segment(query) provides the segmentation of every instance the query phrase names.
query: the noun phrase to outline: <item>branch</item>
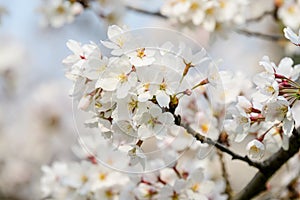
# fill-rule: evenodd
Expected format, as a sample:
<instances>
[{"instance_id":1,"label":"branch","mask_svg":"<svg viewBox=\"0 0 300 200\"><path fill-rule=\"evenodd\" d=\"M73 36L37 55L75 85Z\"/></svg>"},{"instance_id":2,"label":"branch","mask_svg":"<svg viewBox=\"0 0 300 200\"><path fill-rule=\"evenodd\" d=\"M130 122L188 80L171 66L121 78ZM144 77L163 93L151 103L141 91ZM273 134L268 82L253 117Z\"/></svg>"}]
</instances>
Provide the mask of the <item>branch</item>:
<instances>
[{"instance_id":1,"label":"branch","mask_svg":"<svg viewBox=\"0 0 300 200\"><path fill-rule=\"evenodd\" d=\"M258 169L261 169L262 166L261 163L253 161L247 156L242 156L235 153L222 144L202 135L198 133L189 126L190 125L185 124L181 124L181 126L185 128L189 134L193 135L196 139L202 143L204 143L215 146L216 148L225 153L226 153L232 157L232 160L240 160L245 162L250 166L252 166Z\"/></svg>"},{"instance_id":2,"label":"branch","mask_svg":"<svg viewBox=\"0 0 300 200\"><path fill-rule=\"evenodd\" d=\"M286 151L282 149L281 149L276 153L274 154L268 159L263 162L261 168L250 182L246 186L234 199L237 200L241 200L250 199L257 195L261 192L265 190L266 190L266 183L272 176L276 171L280 169L281 166L285 163L299 151L300 145L300 128L293 130L293 135L290 137L289 142L289 149Z\"/></svg>"},{"instance_id":3,"label":"branch","mask_svg":"<svg viewBox=\"0 0 300 200\"><path fill-rule=\"evenodd\" d=\"M166 19L167 17L163 15L158 11L159 12L153 12L139 8L128 5L126 5L126 8L130 10L132 10L136 12L148 15L156 16L162 18Z\"/></svg>"},{"instance_id":4,"label":"branch","mask_svg":"<svg viewBox=\"0 0 300 200\"><path fill-rule=\"evenodd\" d=\"M220 159L221 168L222 170L222 174L224 178L226 183L226 187L224 192L228 195L228 200L231 200L233 195L233 191L229 180L229 176L225 165L225 159L224 161L223 151L222 153L219 149L217 152L217 153Z\"/></svg>"},{"instance_id":5,"label":"branch","mask_svg":"<svg viewBox=\"0 0 300 200\"><path fill-rule=\"evenodd\" d=\"M259 16L254 18L250 18L246 20L246 23L259 22L260 21L265 17L269 15L274 15L275 12L273 10L271 11L266 11Z\"/></svg>"},{"instance_id":6,"label":"branch","mask_svg":"<svg viewBox=\"0 0 300 200\"><path fill-rule=\"evenodd\" d=\"M274 41L278 41L286 39L281 35L271 35L257 32L253 32L248 30L242 29L236 29L235 31L240 34L246 35L247 36L260 38L265 40ZM126 5L126 8L133 11L148 15L156 16L165 19L167 19L167 17L163 15L158 11L159 12L153 12L139 8L128 5ZM263 18L267 15L273 14L273 12L269 11L270 12L266 12L262 15L256 18L248 19L246 23L248 23L261 20Z\"/></svg>"},{"instance_id":7,"label":"branch","mask_svg":"<svg viewBox=\"0 0 300 200\"><path fill-rule=\"evenodd\" d=\"M284 40L284 37L281 35L270 35L262 33L249 31L250 30L240 29L236 29L235 31L240 34L246 35L247 36L260 38L265 40L274 41L279 41Z\"/></svg>"}]
</instances>

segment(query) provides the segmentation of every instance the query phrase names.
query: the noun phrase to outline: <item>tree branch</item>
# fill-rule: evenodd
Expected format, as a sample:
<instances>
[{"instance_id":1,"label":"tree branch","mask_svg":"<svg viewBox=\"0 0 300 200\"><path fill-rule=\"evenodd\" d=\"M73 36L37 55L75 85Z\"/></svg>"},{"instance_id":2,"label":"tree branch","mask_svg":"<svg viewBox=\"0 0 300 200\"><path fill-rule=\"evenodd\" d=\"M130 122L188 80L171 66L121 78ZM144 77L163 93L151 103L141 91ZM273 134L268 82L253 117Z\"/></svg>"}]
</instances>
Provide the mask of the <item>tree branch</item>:
<instances>
[{"instance_id":1,"label":"tree branch","mask_svg":"<svg viewBox=\"0 0 300 200\"><path fill-rule=\"evenodd\" d=\"M250 182L240 192L234 199L237 200L245 200L253 198L261 192L265 190L266 190L266 183L272 176L276 171L280 169L281 166L285 163L299 151L300 145L300 128L293 130L293 135L290 137L289 142L289 148L286 152L285 150L281 149L276 153L274 154L268 159L263 162L261 168Z\"/></svg>"},{"instance_id":2,"label":"tree branch","mask_svg":"<svg viewBox=\"0 0 300 200\"><path fill-rule=\"evenodd\" d=\"M266 40L273 41L277 41L284 40L284 37L281 35L270 35L262 33L249 31L250 30L240 29L236 29L235 31L240 34L246 35L247 36L260 38Z\"/></svg>"},{"instance_id":3,"label":"tree branch","mask_svg":"<svg viewBox=\"0 0 300 200\"><path fill-rule=\"evenodd\" d=\"M126 8L130 10L132 10L136 12L148 15L156 16L162 18L166 19L167 17L163 15L158 11L159 12L153 12L139 8L128 5L126 5Z\"/></svg>"},{"instance_id":4,"label":"tree branch","mask_svg":"<svg viewBox=\"0 0 300 200\"><path fill-rule=\"evenodd\" d=\"M218 149L217 153L220 159L220 161L222 172L222 176L224 177L226 184L225 191L224 191L228 196L228 200L231 200L233 195L233 191L229 180L229 176L225 165L225 161L224 159L223 152L222 152L219 150Z\"/></svg>"},{"instance_id":5,"label":"tree branch","mask_svg":"<svg viewBox=\"0 0 300 200\"><path fill-rule=\"evenodd\" d=\"M275 11L274 13L274 10L270 11L266 11L259 16L254 18L250 18L246 20L246 23L259 22L260 21L265 17L269 15L274 15Z\"/></svg>"},{"instance_id":6,"label":"tree branch","mask_svg":"<svg viewBox=\"0 0 300 200\"><path fill-rule=\"evenodd\" d=\"M242 29L236 29L235 32L242 34L247 36L260 38L265 40L274 41L278 41L286 39L281 35L271 35L257 32L253 32L248 30ZM148 15L156 16L165 19L167 19L167 17L163 15L158 11L159 12L153 12L139 8L128 5L126 5L126 8L133 11ZM262 15L256 18L248 19L246 23L248 23L261 20L263 18L267 15L273 14L273 12L269 11L271 12L266 12Z\"/></svg>"},{"instance_id":7,"label":"tree branch","mask_svg":"<svg viewBox=\"0 0 300 200\"><path fill-rule=\"evenodd\" d=\"M215 141L198 133L189 126L190 125L184 124L182 122L181 126L185 128L189 134L193 135L196 139L202 143L204 143L215 146L216 148L225 153L226 153L232 157L232 160L240 160L245 162L250 166L252 166L258 169L261 169L262 166L261 163L253 161L247 156L242 156L235 153L222 144Z\"/></svg>"}]
</instances>

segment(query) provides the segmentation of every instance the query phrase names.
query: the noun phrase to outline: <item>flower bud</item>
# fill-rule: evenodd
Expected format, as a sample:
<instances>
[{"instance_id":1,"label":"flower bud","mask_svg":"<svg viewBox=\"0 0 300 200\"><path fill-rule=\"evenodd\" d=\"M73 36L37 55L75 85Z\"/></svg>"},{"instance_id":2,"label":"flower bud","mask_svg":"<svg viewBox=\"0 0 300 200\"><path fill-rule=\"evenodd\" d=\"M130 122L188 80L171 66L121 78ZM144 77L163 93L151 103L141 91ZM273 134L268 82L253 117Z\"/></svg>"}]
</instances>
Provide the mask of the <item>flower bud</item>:
<instances>
[{"instance_id":1,"label":"flower bud","mask_svg":"<svg viewBox=\"0 0 300 200\"><path fill-rule=\"evenodd\" d=\"M265 147L263 143L256 139L248 143L247 147L246 148L247 152L248 150L248 154L251 159L261 159L263 156L265 151Z\"/></svg>"}]
</instances>

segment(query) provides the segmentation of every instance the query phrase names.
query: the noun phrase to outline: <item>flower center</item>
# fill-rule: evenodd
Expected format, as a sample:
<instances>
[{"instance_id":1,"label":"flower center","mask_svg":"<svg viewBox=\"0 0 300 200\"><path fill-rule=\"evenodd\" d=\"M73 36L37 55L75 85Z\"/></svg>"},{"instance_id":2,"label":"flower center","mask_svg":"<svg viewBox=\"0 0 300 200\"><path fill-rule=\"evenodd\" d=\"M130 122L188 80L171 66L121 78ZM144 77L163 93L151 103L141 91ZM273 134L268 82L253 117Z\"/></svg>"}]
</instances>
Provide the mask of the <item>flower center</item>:
<instances>
[{"instance_id":1,"label":"flower center","mask_svg":"<svg viewBox=\"0 0 300 200\"><path fill-rule=\"evenodd\" d=\"M214 8L212 7L213 8L209 8L205 11L207 15L213 15L214 13Z\"/></svg>"},{"instance_id":2,"label":"flower center","mask_svg":"<svg viewBox=\"0 0 300 200\"><path fill-rule=\"evenodd\" d=\"M62 5L60 5L56 8L56 12L59 14L64 14L66 10L65 9Z\"/></svg>"},{"instance_id":3,"label":"flower center","mask_svg":"<svg viewBox=\"0 0 300 200\"><path fill-rule=\"evenodd\" d=\"M123 73L118 76L118 77L121 83L123 83L127 81L128 79L127 75Z\"/></svg>"},{"instance_id":4,"label":"flower center","mask_svg":"<svg viewBox=\"0 0 300 200\"><path fill-rule=\"evenodd\" d=\"M82 183L86 183L88 181L88 177L84 175L82 175L81 178Z\"/></svg>"},{"instance_id":5,"label":"flower center","mask_svg":"<svg viewBox=\"0 0 300 200\"><path fill-rule=\"evenodd\" d=\"M205 133L207 133L209 129L209 125L207 124L202 124L201 126L201 130Z\"/></svg>"},{"instance_id":6,"label":"flower center","mask_svg":"<svg viewBox=\"0 0 300 200\"><path fill-rule=\"evenodd\" d=\"M107 175L104 173L100 173L98 177L101 181L104 181L105 180Z\"/></svg>"},{"instance_id":7,"label":"flower center","mask_svg":"<svg viewBox=\"0 0 300 200\"><path fill-rule=\"evenodd\" d=\"M290 6L288 9L288 13L290 14L294 14L295 12L295 6Z\"/></svg>"},{"instance_id":8,"label":"flower center","mask_svg":"<svg viewBox=\"0 0 300 200\"><path fill-rule=\"evenodd\" d=\"M255 153L259 153L260 151L260 149L256 146L254 145L250 147L250 150Z\"/></svg>"},{"instance_id":9,"label":"flower center","mask_svg":"<svg viewBox=\"0 0 300 200\"><path fill-rule=\"evenodd\" d=\"M194 183L196 184L193 184L191 188L193 192L198 192L199 188L200 188L200 184L198 183Z\"/></svg>"},{"instance_id":10,"label":"flower center","mask_svg":"<svg viewBox=\"0 0 300 200\"><path fill-rule=\"evenodd\" d=\"M194 11L198 9L199 8L199 4L197 2L193 2L190 7L191 10Z\"/></svg>"},{"instance_id":11,"label":"flower center","mask_svg":"<svg viewBox=\"0 0 300 200\"><path fill-rule=\"evenodd\" d=\"M137 57L142 58L146 56L145 52L145 48L141 48L143 49L138 49L137 52Z\"/></svg>"}]
</instances>

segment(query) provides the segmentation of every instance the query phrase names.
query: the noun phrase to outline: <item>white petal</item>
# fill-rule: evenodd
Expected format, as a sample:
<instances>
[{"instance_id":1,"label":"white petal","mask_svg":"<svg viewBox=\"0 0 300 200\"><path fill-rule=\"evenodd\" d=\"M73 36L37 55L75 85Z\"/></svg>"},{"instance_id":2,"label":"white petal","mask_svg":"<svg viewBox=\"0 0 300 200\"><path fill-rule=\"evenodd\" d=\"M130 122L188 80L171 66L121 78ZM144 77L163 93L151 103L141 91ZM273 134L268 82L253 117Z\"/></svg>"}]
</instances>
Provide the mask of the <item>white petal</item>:
<instances>
[{"instance_id":1,"label":"white petal","mask_svg":"<svg viewBox=\"0 0 300 200\"><path fill-rule=\"evenodd\" d=\"M158 103L161 107L167 107L167 108L169 107L170 97L163 91L159 90L156 94L156 99Z\"/></svg>"},{"instance_id":2,"label":"white petal","mask_svg":"<svg viewBox=\"0 0 300 200\"><path fill-rule=\"evenodd\" d=\"M100 78L96 83L95 87L97 88L101 88L107 91L112 91L116 90L119 82L119 80L114 78Z\"/></svg>"}]
</instances>

